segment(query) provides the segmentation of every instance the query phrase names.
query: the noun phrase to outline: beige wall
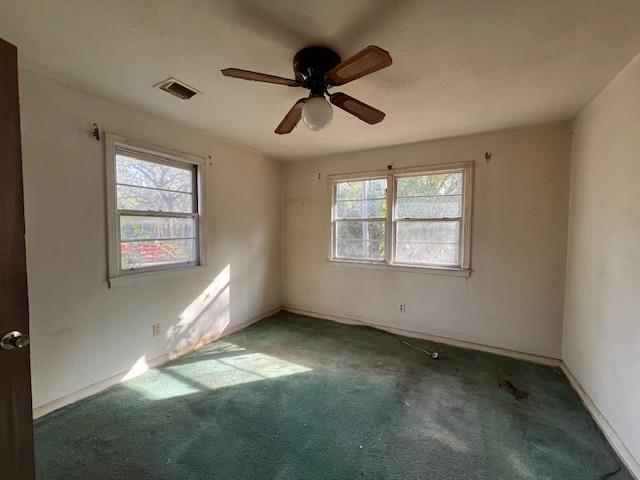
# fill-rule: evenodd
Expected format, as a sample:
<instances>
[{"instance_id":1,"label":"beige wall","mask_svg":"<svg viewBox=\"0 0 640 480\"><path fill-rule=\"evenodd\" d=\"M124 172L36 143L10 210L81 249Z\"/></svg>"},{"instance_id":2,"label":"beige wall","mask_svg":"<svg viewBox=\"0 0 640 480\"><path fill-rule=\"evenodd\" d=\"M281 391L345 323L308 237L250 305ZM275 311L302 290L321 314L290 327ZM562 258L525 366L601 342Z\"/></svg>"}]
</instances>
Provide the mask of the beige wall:
<instances>
[{"instance_id":1,"label":"beige wall","mask_svg":"<svg viewBox=\"0 0 640 480\"><path fill-rule=\"evenodd\" d=\"M564 361L625 445L627 464L640 476L640 333L640 56L633 61L575 120L571 184L571 198L563 353Z\"/></svg>"},{"instance_id":2,"label":"beige wall","mask_svg":"<svg viewBox=\"0 0 640 480\"><path fill-rule=\"evenodd\" d=\"M183 347L203 337L251 319L280 304L280 165L259 155L189 129L106 100L24 69L20 70L20 78L26 222L26 238L32 341L33 406L38 406L129 369L177 347ZM202 272L137 278L109 289L106 280L106 230L103 144L88 135L94 121L104 130L201 156L213 156L207 171L206 197L208 265ZM160 322L163 335L153 338L151 327Z\"/></svg>"},{"instance_id":3,"label":"beige wall","mask_svg":"<svg viewBox=\"0 0 640 480\"><path fill-rule=\"evenodd\" d=\"M538 127L469 136L334 156L287 164L284 168L284 231L285 247L283 295L286 306L358 319L386 326L559 358L561 347L571 133L569 123L557 123ZM475 160L472 248L472 274L469 279L434 274L402 272L331 263L327 260L329 240L329 192L327 175L387 168L388 164L401 167ZM490 164L484 161L485 150L494 153ZM406 303L406 314L398 313L398 303Z\"/></svg>"}]
</instances>

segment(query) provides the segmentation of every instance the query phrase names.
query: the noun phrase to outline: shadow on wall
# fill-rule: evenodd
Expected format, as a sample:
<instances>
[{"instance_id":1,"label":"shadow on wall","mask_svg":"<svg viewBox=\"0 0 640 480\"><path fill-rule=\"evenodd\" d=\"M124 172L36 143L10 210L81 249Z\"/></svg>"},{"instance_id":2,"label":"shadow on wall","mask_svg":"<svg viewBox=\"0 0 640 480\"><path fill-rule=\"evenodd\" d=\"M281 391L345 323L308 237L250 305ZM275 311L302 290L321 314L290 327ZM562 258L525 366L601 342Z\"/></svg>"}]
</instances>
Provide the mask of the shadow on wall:
<instances>
[{"instance_id":1,"label":"shadow on wall","mask_svg":"<svg viewBox=\"0 0 640 480\"><path fill-rule=\"evenodd\" d=\"M215 278L179 315L176 323L168 328L166 336L166 347L171 357L175 357L194 347L199 346L219 337L229 325L231 313L230 309L231 293L230 283L231 273L231 267L228 263L218 274ZM152 367L148 364L151 360L144 353L134 364L121 379L121 381L130 380L146 372Z\"/></svg>"},{"instance_id":2,"label":"shadow on wall","mask_svg":"<svg viewBox=\"0 0 640 480\"><path fill-rule=\"evenodd\" d=\"M220 336L230 322L230 313L231 290L230 285L231 267L228 263L207 287L182 312L179 316L179 321L167 330L167 349L171 352L177 354L184 350L203 343L203 339L209 341Z\"/></svg>"}]
</instances>

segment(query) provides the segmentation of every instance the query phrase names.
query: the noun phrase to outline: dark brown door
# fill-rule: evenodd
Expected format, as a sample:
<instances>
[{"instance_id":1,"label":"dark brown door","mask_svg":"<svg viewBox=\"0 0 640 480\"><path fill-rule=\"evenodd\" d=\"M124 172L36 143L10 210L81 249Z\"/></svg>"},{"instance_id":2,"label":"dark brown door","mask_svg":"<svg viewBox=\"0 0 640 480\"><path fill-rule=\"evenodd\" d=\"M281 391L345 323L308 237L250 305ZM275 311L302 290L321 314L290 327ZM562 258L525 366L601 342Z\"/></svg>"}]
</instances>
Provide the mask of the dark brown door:
<instances>
[{"instance_id":1,"label":"dark brown door","mask_svg":"<svg viewBox=\"0 0 640 480\"><path fill-rule=\"evenodd\" d=\"M28 305L24 232L24 214L18 88L17 53L16 47L0 39L0 478L10 480L35 480L29 350L28 323Z\"/></svg>"}]
</instances>

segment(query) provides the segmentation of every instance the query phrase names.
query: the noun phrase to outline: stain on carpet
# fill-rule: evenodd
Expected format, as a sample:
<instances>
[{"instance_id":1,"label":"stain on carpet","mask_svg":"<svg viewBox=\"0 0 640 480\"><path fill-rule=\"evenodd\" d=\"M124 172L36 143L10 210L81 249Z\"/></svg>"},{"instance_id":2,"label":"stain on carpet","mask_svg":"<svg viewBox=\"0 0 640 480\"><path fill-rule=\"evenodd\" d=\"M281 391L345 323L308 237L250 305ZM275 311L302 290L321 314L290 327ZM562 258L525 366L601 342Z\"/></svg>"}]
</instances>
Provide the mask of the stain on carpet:
<instances>
[{"instance_id":1,"label":"stain on carpet","mask_svg":"<svg viewBox=\"0 0 640 480\"><path fill-rule=\"evenodd\" d=\"M509 380L501 379L498 384L498 386L506 391L512 395L519 401L524 401L528 396L528 392L519 389L512 384Z\"/></svg>"},{"instance_id":2,"label":"stain on carpet","mask_svg":"<svg viewBox=\"0 0 640 480\"><path fill-rule=\"evenodd\" d=\"M39 480L185 480L236 479L317 480L374 479L575 480L598 479L621 464L599 430L588 426L593 422L565 377L553 368L490 354L409 338L411 344L427 352L439 352L440 360L433 361L422 351L407 347L390 334L365 327L343 325L280 311L272 317L110 389L49 414L35 422L37 472ZM515 401L496 385L503 379L517 379L517 390L530 392L526 402ZM613 479L632 480L624 467Z\"/></svg>"}]
</instances>

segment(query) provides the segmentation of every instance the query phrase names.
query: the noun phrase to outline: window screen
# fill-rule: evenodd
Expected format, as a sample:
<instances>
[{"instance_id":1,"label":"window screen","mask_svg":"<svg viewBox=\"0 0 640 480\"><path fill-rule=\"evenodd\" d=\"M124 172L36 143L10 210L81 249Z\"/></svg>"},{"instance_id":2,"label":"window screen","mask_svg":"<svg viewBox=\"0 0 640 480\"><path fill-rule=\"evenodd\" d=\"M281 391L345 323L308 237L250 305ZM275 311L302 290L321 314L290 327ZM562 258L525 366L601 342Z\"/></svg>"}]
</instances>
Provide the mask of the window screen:
<instances>
[{"instance_id":1,"label":"window screen","mask_svg":"<svg viewBox=\"0 0 640 480\"><path fill-rule=\"evenodd\" d=\"M397 263L436 265L437 266L455 266L460 264L460 240L462 221L463 187L463 172L453 172L397 177L396 184L395 259Z\"/></svg>"},{"instance_id":2,"label":"window screen","mask_svg":"<svg viewBox=\"0 0 640 480\"><path fill-rule=\"evenodd\" d=\"M387 178L336 182L334 194L335 199L333 225L334 257L342 259L347 259L373 261L385 261L387 202Z\"/></svg>"},{"instance_id":3,"label":"window screen","mask_svg":"<svg viewBox=\"0 0 640 480\"><path fill-rule=\"evenodd\" d=\"M183 164L122 149L116 149L115 161L116 177L116 195L121 271L128 271L180 264L198 264L198 217L197 170L195 166Z\"/></svg>"}]
</instances>

